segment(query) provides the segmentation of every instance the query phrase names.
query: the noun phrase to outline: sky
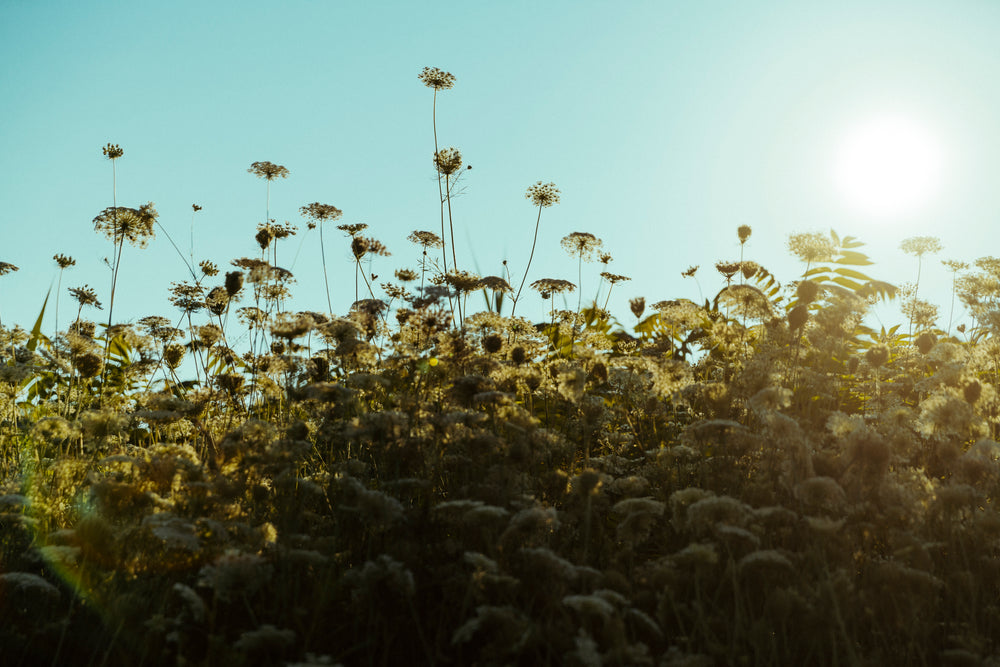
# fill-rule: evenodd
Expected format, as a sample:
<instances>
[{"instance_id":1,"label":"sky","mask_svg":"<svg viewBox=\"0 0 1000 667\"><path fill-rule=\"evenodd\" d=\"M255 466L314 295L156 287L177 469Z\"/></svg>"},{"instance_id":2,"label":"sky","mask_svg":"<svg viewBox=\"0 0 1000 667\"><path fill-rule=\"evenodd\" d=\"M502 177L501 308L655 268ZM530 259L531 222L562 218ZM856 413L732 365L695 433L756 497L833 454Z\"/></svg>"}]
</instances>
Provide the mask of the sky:
<instances>
[{"instance_id":1,"label":"sky","mask_svg":"<svg viewBox=\"0 0 1000 667\"><path fill-rule=\"evenodd\" d=\"M295 274L293 309L326 311L319 238L298 212L309 202L331 203L345 212L340 223L361 223L393 253L370 266L383 283L397 267L416 267L420 250L405 239L414 229L440 231L439 201L433 164L432 92L416 78L425 65L455 74L455 88L439 92L436 109L439 145L459 148L470 170L453 208L458 265L483 275L501 273L506 259L516 287L527 265L538 210L523 195L535 181L554 182L562 202L543 211L528 282L545 277L577 281L577 264L558 244L570 232L592 232L615 259L606 267L584 264L582 294L593 300L601 269L632 277L614 288L608 309L629 326L628 299L710 298L725 284L713 264L739 258L738 225L754 229L743 252L784 282L794 281L804 268L786 249L789 234L816 231L856 236L876 265L864 269L870 276L898 284L916 279L917 261L898 249L903 238L938 236L945 250L922 264L921 293L942 306L941 327L947 323L952 276L939 261L1000 254L993 242L1000 203L999 53L1000 2L902 2L589 1L436 3L406 2L193 2L0 0L0 224L0 259L21 269L0 278L0 319L30 328L58 274L52 255L63 252L78 262L62 276L60 328L76 313L66 289L89 284L108 307L111 242L94 231L92 219L106 207L155 203L162 229L147 248L124 247L115 306L115 321L179 313L167 302L169 284L187 278L187 269L163 229L182 251L229 269L232 258L260 256L253 234L266 215L300 226L298 235L280 243L277 262ZM940 149L932 197L901 214L861 210L836 184L837 158L857 128L889 114L920 126ZM329 226L323 236L335 313L344 314L354 299L354 266L344 234ZM253 162L267 160L287 167L289 177L272 182L268 209L265 182L246 172ZM533 294L523 296L517 313L541 320L549 305ZM125 155L113 167L100 151L107 142L120 144ZM700 265L697 283L680 275L691 265ZM44 326L55 327L51 305Z\"/></svg>"}]
</instances>

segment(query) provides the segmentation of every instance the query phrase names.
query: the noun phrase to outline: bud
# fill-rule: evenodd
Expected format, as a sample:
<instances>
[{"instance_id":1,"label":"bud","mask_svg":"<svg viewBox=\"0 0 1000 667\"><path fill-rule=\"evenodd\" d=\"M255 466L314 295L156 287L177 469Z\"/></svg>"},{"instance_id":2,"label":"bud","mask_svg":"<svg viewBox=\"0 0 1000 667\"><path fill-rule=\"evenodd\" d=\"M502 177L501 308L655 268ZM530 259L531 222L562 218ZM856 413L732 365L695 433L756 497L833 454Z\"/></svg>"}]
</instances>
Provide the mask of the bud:
<instances>
[{"instance_id":1,"label":"bud","mask_svg":"<svg viewBox=\"0 0 1000 667\"><path fill-rule=\"evenodd\" d=\"M884 344L879 344L867 350L865 357L867 362L872 366L876 368L884 365L889 360L889 348Z\"/></svg>"},{"instance_id":2,"label":"bud","mask_svg":"<svg viewBox=\"0 0 1000 667\"><path fill-rule=\"evenodd\" d=\"M924 332L915 339L915 345L921 353L926 355L934 346L937 341L935 336L929 332Z\"/></svg>"},{"instance_id":3,"label":"bud","mask_svg":"<svg viewBox=\"0 0 1000 667\"><path fill-rule=\"evenodd\" d=\"M641 318L642 315L645 309L645 297L637 297L630 300L629 304L632 312L636 318Z\"/></svg>"},{"instance_id":4,"label":"bud","mask_svg":"<svg viewBox=\"0 0 1000 667\"><path fill-rule=\"evenodd\" d=\"M788 320L789 328L793 331L801 329L807 321L809 316L808 307L804 304L800 304L793 308L788 315Z\"/></svg>"},{"instance_id":5,"label":"bud","mask_svg":"<svg viewBox=\"0 0 1000 667\"><path fill-rule=\"evenodd\" d=\"M738 234L741 245L745 244L751 235L752 231L751 227L748 225L742 225L738 227Z\"/></svg>"}]
</instances>

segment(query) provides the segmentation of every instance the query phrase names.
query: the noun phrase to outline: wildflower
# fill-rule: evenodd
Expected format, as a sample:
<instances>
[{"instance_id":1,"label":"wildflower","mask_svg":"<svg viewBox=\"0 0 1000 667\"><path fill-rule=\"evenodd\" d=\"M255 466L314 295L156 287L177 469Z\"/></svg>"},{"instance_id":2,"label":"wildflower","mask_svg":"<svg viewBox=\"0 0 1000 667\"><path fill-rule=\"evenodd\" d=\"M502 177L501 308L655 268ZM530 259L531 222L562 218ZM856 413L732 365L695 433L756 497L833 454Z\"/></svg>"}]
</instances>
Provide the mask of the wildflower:
<instances>
[{"instance_id":1,"label":"wildflower","mask_svg":"<svg viewBox=\"0 0 1000 667\"><path fill-rule=\"evenodd\" d=\"M418 78L426 86L438 90L449 89L453 87L455 80L454 75L435 67L424 67L420 74L419 73Z\"/></svg>"},{"instance_id":2,"label":"wildflower","mask_svg":"<svg viewBox=\"0 0 1000 667\"><path fill-rule=\"evenodd\" d=\"M612 285L617 284L618 282L627 281L631 279L626 276L611 273L607 272L601 272L600 276L607 281Z\"/></svg>"},{"instance_id":3,"label":"wildflower","mask_svg":"<svg viewBox=\"0 0 1000 667\"><path fill-rule=\"evenodd\" d=\"M698 265L692 265L686 270L682 272L682 277L694 277L697 271L701 267Z\"/></svg>"},{"instance_id":4,"label":"wildflower","mask_svg":"<svg viewBox=\"0 0 1000 667\"><path fill-rule=\"evenodd\" d=\"M459 294L470 292L480 287L480 277L465 270L460 271L452 270L445 276L445 282L456 290Z\"/></svg>"},{"instance_id":5,"label":"wildflower","mask_svg":"<svg viewBox=\"0 0 1000 667\"><path fill-rule=\"evenodd\" d=\"M234 297L241 291L243 284L243 273L239 271L235 271L226 273L225 288L230 298Z\"/></svg>"},{"instance_id":6,"label":"wildflower","mask_svg":"<svg viewBox=\"0 0 1000 667\"><path fill-rule=\"evenodd\" d=\"M925 332L916 337L915 345L922 354L927 354L933 347L937 341L936 336L929 332Z\"/></svg>"},{"instance_id":7,"label":"wildflower","mask_svg":"<svg viewBox=\"0 0 1000 667\"><path fill-rule=\"evenodd\" d=\"M575 285L568 281L560 279L544 278L535 281L529 285L544 296L561 293L564 292L570 292L575 289Z\"/></svg>"},{"instance_id":8,"label":"wildflower","mask_svg":"<svg viewBox=\"0 0 1000 667\"><path fill-rule=\"evenodd\" d=\"M260 161L258 162L253 162L251 166L247 171L257 177L264 178L269 181L279 178L288 178L289 170L283 166L272 163L268 161Z\"/></svg>"},{"instance_id":9,"label":"wildflower","mask_svg":"<svg viewBox=\"0 0 1000 667\"><path fill-rule=\"evenodd\" d=\"M884 344L878 344L869 349L866 353L865 356L866 361L872 366L877 368L885 364L889 359L889 348Z\"/></svg>"},{"instance_id":10,"label":"wildflower","mask_svg":"<svg viewBox=\"0 0 1000 667\"><path fill-rule=\"evenodd\" d=\"M148 240L155 236L154 227L158 214L152 202L148 202L137 209L126 207L109 207L105 209L92 220L96 231L102 232L116 243L120 243L126 240L131 244L145 247Z\"/></svg>"},{"instance_id":11,"label":"wildflower","mask_svg":"<svg viewBox=\"0 0 1000 667\"><path fill-rule=\"evenodd\" d=\"M197 212L201 210L202 210L203 207L199 205L195 204L192 204L192 206L193 212Z\"/></svg>"},{"instance_id":12,"label":"wildflower","mask_svg":"<svg viewBox=\"0 0 1000 667\"><path fill-rule=\"evenodd\" d=\"M905 253L920 257L924 254L931 253L936 253L942 250L943 246L938 238L929 236L909 237L901 242L900 249Z\"/></svg>"},{"instance_id":13,"label":"wildflower","mask_svg":"<svg viewBox=\"0 0 1000 667\"><path fill-rule=\"evenodd\" d=\"M803 233L790 235L788 242L788 249L801 260L809 264L817 262L828 261L832 259L835 248L832 240L824 234L813 232L811 233Z\"/></svg>"},{"instance_id":14,"label":"wildflower","mask_svg":"<svg viewBox=\"0 0 1000 667\"><path fill-rule=\"evenodd\" d=\"M322 221L332 221L340 218L343 212L336 207L331 205L315 202L308 205L300 207L300 211L303 217L309 218L313 220Z\"/></svg>"},{"instance_id":15,"label":"wildflower","mask_svg":"<svg viewBox=\"0 0 1000 667\"><path fill-rule=\"evenodd\" d=\"M69 256L61 254L57 254L53 256L53 257L60 269L64 269L76 264L75 259Z\"/></svg>"},{"instance_id":16,"label":"wildflower","mask_svg":"<svg viewBox=\"0 0 1000 667\"><path fill-rule=\"evenodd\" d=\"M560 243L563 248L572 256L576 256L585 261L591 261L594 252L602 245L602 241L592 234L584 232L573 232L562 239Z\"/></svg>"},{"instance_id":17,"label":"wildflower","mask_svg":"<svg viewBox=\"0 0 1000 667\"><path fill-rule=\"evenodd\" d=\"M731 280L736 273L741 270L741 262L730 262L720 261L715 263L715 266L718 272L725 277L727 281Z\"/></svg>"},{"instance_id":18,"label":"wildflower","mask_svg":"<svg viewBox=\"0 0 1000 667\"><path fill-rule=\"evenodd\" d=\"M447 176L452 175L460 169L462 165L462 157L460 151L455 148L444 148L434 153L434 164L437 171L441 174Z\"/></svg>"},{"instance_id":19,"label":"wildflower","mask_svg":"<svg viewBox=\"0 0 1000 667\"><path fill-rule=\"evenodd\" d=\"M645 310L645 297L635 297L629 301L630 310L637 319L641 317Z\"/></svg>"},{"instance_id":20,"label":"wildflower","mask_svg":"<svg viewBox=\"0 0 1000 667\"><path fill-rule=\"evenodd\" d=\"M443 240L433 232L414 230L407 238L410 242L421 245L425 248L443 248Z\"/></svg>"},{"instance_id":21,"label":"wildflower","mask_svg":"<svg viewBox=\"0 0 1000 667\"><path fill-rule=\"evenodd\" d=\"M491 290L495 292L503 292L510 293L514 290L504 278L496 276L487 276L480 279L478 287Z\"/></svg>"},{"instance_id":22,"label":"wildflower","mask_svg":"<svg viewBox=\"0 0 1000 667\"><path fill-rule=\"evenodd\" d=\"M549 207L560 202L560 192L552 182L546 183L538 181L527 189L525 196L527 199L531 200L534 205L541 207Z\"/></svg>"},{"instance_id":23,"label":"wildflower","mask_svg":"<svg viewBox=\"0 0 1000 667\"><path fill-rule=\"evenodd\" d=\"M796 290L796 295L800 304L809 304L815 301L821 289L821 288L817 282L810 280L803 280L798 283Z\"/></svg>"},{"instance_id":24,"label":"wildflower","mask_svg":"<svg viewBox=\"0 0 1000 667\"><path fill-rule=\"evenodd\" d=\"M103 309L101 304L98 300L95 291L87 285L83 287L69 288L68 289L75 300L79 303L81 308L84 306L92 306L98 309Z\"/></svg>"},{"instance_id":25,"label":"wildflower","mask_svg":"<svg viewBox=\"0 0 1000 667\"><path fill-rule=\"evenodd\" d=\"M808 320L809 314L808 307L804 304L799 304L790 310L787 317L789 327L792 332L800 329L805 325Z\"/></svg>"},{"instance_id":26,"label":"wildflower","mask_svg":"<svg viewBox=\"0 0 1000 667\"><path fill-rule=\"evenodd\" d=\"M210 291L206 297L205 301L206 305L212 314L219 316L226 311L230 300L230 296L225 288L217 286Z\"/></svg>"},{"instance_id":27,"label":"wildflower","mask_svg":"<svg viewBox=\"0 0 1000 667\"><path fill-rule=\"evenodd\" d=\"M742 225L738 227L738 235L741 245L745 244L751 235L753 229L748 225Z\"/></svg>"},{"instance_id":28,"label":"wildflower","mask_svg":"<svg viewBox=\"0 0 1000 667\"><path fill-rule=\"evenodd\" d=\"M355 223L351 224L346 224L338 225L336 229L343 231L352 237L353 237L362 230L367 229L368 225L364 223Z\"/></svg>"},{"instance_id":29,"label":"wildflower","mask_svg":"<svg viewBox=\"0 0 1000 667\"><path fill-rule=\"evenodd\" d=\"M112 144L109 142L104 148L103 146L102 152L107 158L111 160L115 160L123 156L123 149L117 144Z\"/></svg>"},{"instance_id":30,"label":"wildflower","mask_svg":"<svg viewBox=\"0 0 1000 667\"><path fill-rule=\"evenodd\" d=\"M199 263L199 267L201 268L204 275L208 277L212 277L218 274L218 267L211 261L206 260Z\"/></svg>"},{"instance_id":31,"label":"wildflower","mask_svg":"<svg viewBox=\"0 0 1000 667\"><path fill-rule=\"evenodd\" d=\"M18 267L10 263L4 262L0 262L0 276L7 275L5 274L12 272L20 270Z\"/></svg>"}]
</instances>

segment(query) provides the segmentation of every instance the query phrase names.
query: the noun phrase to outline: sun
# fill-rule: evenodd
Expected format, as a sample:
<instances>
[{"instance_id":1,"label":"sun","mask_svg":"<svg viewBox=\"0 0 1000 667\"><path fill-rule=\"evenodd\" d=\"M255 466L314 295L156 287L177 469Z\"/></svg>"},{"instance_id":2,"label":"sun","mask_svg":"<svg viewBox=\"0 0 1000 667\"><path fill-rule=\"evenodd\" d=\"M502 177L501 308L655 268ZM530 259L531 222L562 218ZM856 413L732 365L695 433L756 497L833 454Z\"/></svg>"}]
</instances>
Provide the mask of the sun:
<instances>
[{"instance_id":1,"label":"sun","mask_svg":"<svg viewBox=\"0 0 1000 667\"><path fill-rule=\"evenodd\" d=\"M839 142L834 162L833 176L838 192L848 206L861 214L880 219L896 219L915 214L932 202L940 192L944 165L944 155L939 141L926 127L912 118L901 114L883 114L868 119L849 129Z\"/></svg>"}]
</instances>

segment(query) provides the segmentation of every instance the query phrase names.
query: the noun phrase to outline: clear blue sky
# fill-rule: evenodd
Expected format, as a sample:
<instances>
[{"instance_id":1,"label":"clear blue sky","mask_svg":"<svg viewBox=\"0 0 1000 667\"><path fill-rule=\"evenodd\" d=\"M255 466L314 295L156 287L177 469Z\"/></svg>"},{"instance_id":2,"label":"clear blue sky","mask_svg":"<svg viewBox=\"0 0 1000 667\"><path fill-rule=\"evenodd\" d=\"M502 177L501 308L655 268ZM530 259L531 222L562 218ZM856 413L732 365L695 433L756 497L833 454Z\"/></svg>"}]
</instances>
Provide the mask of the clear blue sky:
<instances>
[{"instance_id":1,"label":"clear blue sky","mask_svg":"<svg viewBox=\"0 0 1000 667\"><path fill-rule=\"evenodd\" d=\"M465 194L454 203L460 266L496 274L505 258L519 277L527 260L536 213L523 192L536 180L553 181L562 190L562 204L545 210L530 279L557 277L576 281L576 265L559 247L559 239L574 230L595 233L615 258L609 270L633 277L612 297L612 311L628 323L627 297L697 298L697 287L679 273L695 263L706 297L722 286L713 262L738 257L737 225L748 224L755 230L745 252L787 282L802 270L785 248L789 233L834 229L868 242L872 275L897 283L914 278L916 261L898 251L899 240L912 235L940 236L946 251L925 266L925 286L946 311L950 276L937 260L1000 254L997 244L1000 81L1000 2L950 2L466 2L73 2L0 0L0 258L22 269L0 279L0 316L29 327L56 275L53 253L71 254L79 262L63 277L62 326L72 310L65 287L91 284L107 306L111 278L101 259L110 255L110 242L94 232L91 219L112 202L111 166L100 153L107 141L122 145L117 184L119 206L155 202L161 222L186 253L193 203L204 207L195 220L195 256L227 268L229 259L259 254L252 235L264 216L265 184L246 172L251 162L266 160L286 166L291 174L271 187L271 216L306 228L298 207L316 201L341 207L345 222L363 222L394 254L373 266L384 279L400 266L415 266L419 251L404 239L414 229L439 230L437 189L432 168L431 92L416 79L423 66L441 67L457 76L456 86L438 95L438 129L441 146L457 146L471 165ZM942 195L906 219L878 220L851 211L830 183L832 157L846 127L887 109L916 117L934 132L950 154ZM123 321L149 314L177 315L167 301L167 287L187 271L161 233L146 250L126 247L115 310ZM317 232L310 232L293 266L301 235L279 246L279 263L294 270L297 309L325 310ZM334 229L325 236L336 310L344 313L353 299L353 268L344 238ZM584 296L592 297L599 267L584 275ZM545 306L531 295L522 314L538 316Z\"/></svg>"}]
</instances>

